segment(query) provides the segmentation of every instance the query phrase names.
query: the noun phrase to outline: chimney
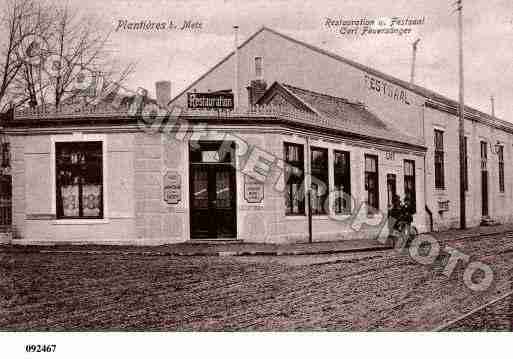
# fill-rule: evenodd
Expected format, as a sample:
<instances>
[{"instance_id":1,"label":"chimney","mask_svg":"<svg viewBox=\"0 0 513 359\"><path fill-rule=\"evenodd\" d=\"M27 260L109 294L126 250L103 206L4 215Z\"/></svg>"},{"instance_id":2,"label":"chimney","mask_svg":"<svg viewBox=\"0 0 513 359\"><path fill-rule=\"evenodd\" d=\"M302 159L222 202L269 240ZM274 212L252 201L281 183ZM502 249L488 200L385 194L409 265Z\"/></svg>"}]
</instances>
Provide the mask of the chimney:
<instances>
[{"instance_id":1,"label":"chimney","mask_svg":"<svg viewBox=\"0 0 513 359\"><path fill-rule=\"evenodd\" d=\"M156 89L156 98L158 105L166 108L171 99L171 82L169 81L157 81L155 85Z\"/></svg>"},{"instance_id":2,"label":"chimney","mask_svg":"<svg viewBox=\"0 0 513 359\"><path fill-rule=\"evenodd\" d=\"M420 43L420 38L413 42L412 47L412 58L411 67L410 84L412 84L413 86L415 79L415 72L416 60L417 48L419 41Z\"/></svg>"},{"instance_id":3,"label":"chimney","mask_svg":"<svg viewBox=\"0 0 513 359\"><path fill-rule=\"evenodd\" d=\"M491 102L491 114L492 118L495 118L495 105L494 98L493 94L490 98Z\"/></svg>"},{"instance_id":4,"label":"chimney","mask_svg":"<svg viewBox=\"0 0 513 359\"><path fill-rule=\"evenodd\" d=\"M254 106L257 102L266 91L267 89L267 85L265 81L261 79L256 79L258 80L252 80L250 84L251 85L247 87L248 95L248 102L250 106Z\"/></svg>"}]
</instances>

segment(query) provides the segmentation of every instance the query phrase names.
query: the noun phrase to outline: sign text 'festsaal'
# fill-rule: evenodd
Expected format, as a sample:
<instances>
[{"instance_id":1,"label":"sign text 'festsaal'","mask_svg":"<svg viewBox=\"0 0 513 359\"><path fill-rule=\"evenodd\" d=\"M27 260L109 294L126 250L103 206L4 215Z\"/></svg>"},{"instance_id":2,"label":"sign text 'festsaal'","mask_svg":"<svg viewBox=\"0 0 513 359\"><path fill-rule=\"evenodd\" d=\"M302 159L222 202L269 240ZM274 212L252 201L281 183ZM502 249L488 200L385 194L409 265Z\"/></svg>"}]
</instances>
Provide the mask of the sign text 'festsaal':
<instances>
[{"instance_id":1,"label":"sign text 'festsaal'","mask_svg":"<svg viewBox=\"0 0 513 359\"><path fill-rule=\"evenodd\" d=\"M373 91L382 96L387 96L392 99L396 101L401 102L409 106L411 103L407 95L407 91L386 81L368 75L364 75L365 86L368 91Z\"/></svg>"}]
</instances>

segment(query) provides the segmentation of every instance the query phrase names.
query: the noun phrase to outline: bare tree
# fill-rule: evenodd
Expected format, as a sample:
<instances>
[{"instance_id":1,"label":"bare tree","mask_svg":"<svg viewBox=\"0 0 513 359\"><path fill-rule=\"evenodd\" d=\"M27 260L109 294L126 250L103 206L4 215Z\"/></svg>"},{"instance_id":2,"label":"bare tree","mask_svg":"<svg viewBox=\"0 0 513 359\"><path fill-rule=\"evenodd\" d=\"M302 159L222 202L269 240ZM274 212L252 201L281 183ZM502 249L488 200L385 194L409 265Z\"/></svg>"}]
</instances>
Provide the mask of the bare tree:
<instances>
[{"instance_id":1,"label":"bare tree","mask_svg":"<svg viewBox=\"0 0 513 359\"><path fill-rule=\"evenodd\" d=\"M53 35L50 40L51 54L49 58L51 64L46 64L46 68L51 68L50 81L53 92L52 102L58 107L65 98L76 95L78 91L84 91L83 87L77 85L84 76L90 80L90 92L92 87L98 87L99 81L105 85L111 82L123 83L134 70L134 64L131 63L122 68L109 52L109 44L110 32L102 31L98 20L90 15L84 15L66 5L56 9Z\"/></svg>"},{"instance_id":2,"label":"bare tree","mask_svg":"<svg viewBox=\"0 0 513 359\"><path fill-rule=\"evenodd\" d=\"M81 95L92 95L106 87L114 90L124 83L136 68L133 63L122 66L109 51L110 32L103 31L100 22L95 16L83 13L67 5L44 3L44 0L11 0L3 23L5 28L9 29L4 51L0 60L0 105L14 101L17 106L27 106L34 107L48 103L58 107L68 98ZM40 61L28 61L27 47L22 40L35 36L41 48L38 54Z\"/></svg>"},{"instance_id":3,"label":"bare tree","mask_svg":"<svg viewBox=\"0 0 513 359\"><path fill-rule=\"evenodd\" d=\"M12 89L19 75L25 64L24 59L26 55L25 50L22 45L24 40L43 32L37 15L40 10L39 4L31 0L9 0L5 5L2 18L0 18L0 26L5 37L0 37L0 111L5 109L9 102L19 100L21 95L19 92Z\"/></svg>"}]
</instances>

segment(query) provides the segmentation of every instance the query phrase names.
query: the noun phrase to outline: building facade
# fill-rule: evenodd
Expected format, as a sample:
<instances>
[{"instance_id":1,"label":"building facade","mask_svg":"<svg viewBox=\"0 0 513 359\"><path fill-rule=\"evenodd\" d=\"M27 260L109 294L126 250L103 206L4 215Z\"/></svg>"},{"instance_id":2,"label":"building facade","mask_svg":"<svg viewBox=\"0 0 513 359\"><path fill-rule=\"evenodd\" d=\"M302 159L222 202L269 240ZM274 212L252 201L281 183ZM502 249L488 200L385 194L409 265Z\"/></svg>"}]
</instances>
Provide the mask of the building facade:
<instances>
[{"instance_id":1,"label":"building facade","mask_svg":"<svg viewBox=\"0 0 513 359\"><path fill-rule=\"evenodd\" d=\"M235 60L234 51L172 100L171 105L183 105L186 93L193 90L202 91L234 87L234 78L238 79L238 102L244 106L250 101L244 90L252 80L259 78L270 84L275 81L362 103L374 114L400 131L421 141L427 149L424 177L425 187L425 213L427 220L420 228L442 230L459 226L459 200L458 103L435 92L393 77L330 52L292 38L268 28L263 27L238 47L238 75L234 76ZM464 117L465 135L467 139L467 167L466 216L467 226L476 226L483 222L511 222L512 214L513 184L508 175L512 170L511 165L513 158L513 127L511 123L466 106ZM487 148L486 156L481 156L481 145ZM438 141L439 148L435 150L435 136L443 142ZM482 166L486 166L486 170L482 171Z\"/></svg>"},{"instance_id":2,"label":"building facade","mask_svg":"<svg viewBox=\"0 0 513 359\"><path fill-rule=\"evenodd\" d=\"M312 213L313 241L340 240L387 236L387 214L395 196L408 200L415 208L414 223L420 232L456 227L459 223L459 192L457 128L457 104L451 100L266 28L262 28L212 69L150 116L129 106L84 106L80 108L39 109L19 111L2 122L4 140L10 147L9 173L12 177L12 239L14 243L41 244L64 243L160 244L206 239L277 243L307 241L309 232L308 213ZM465 115L467 162L467 226L479 225L483 221L512 222L513 183L509 181L513 154L513 125L469 108ZM235 110L200 110L191 108L187 97L192 94L219 94L227 91L235 96ZM160 104L167 96L157 93Z\"/></svg>"}]
</instances>

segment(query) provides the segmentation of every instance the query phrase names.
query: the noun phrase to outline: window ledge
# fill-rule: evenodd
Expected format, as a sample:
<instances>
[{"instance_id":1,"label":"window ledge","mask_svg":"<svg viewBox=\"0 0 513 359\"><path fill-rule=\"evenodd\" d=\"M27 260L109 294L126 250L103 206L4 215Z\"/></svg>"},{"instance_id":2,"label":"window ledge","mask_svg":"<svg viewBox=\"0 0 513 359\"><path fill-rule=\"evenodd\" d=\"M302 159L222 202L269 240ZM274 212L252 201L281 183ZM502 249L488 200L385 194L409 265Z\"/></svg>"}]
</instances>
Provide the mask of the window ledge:
<instances>
[{"instance_id":1,"label":"window ledge","mask_svg":"<svg viewBox=\"0 0 513 359\"><path fill-rule=\"evenodd\" d=\"M105 219L62 219L54 220L52 224L55 225L88 225L105 224L109 223L109 219L103 218Z\"/></svg>"}]
</instances>

